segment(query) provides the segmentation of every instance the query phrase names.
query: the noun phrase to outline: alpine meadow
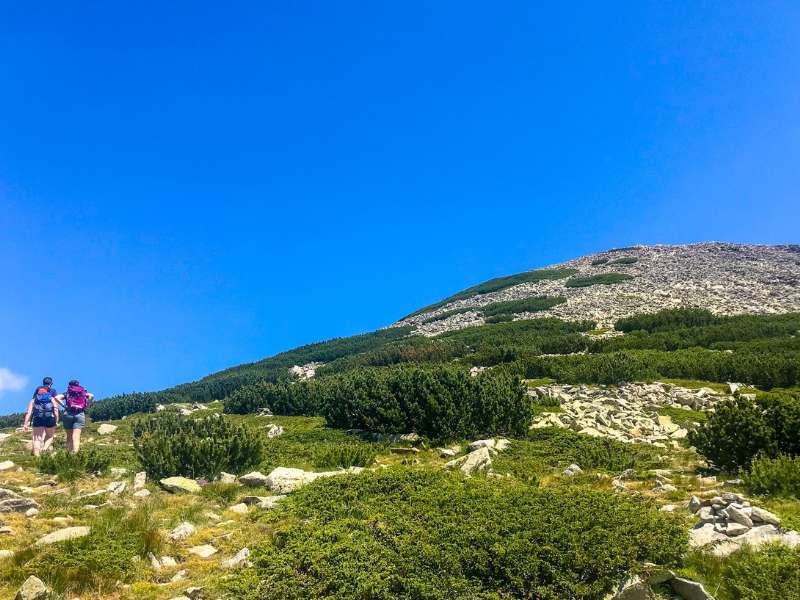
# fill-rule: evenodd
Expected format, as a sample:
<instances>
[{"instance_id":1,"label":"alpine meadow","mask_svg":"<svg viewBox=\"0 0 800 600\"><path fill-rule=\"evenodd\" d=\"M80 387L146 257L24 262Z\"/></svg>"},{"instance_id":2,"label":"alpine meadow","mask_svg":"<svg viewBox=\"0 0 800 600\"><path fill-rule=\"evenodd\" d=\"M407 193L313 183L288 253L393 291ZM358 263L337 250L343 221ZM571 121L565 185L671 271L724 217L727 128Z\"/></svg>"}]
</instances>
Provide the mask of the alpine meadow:
<instances>
[{"instance_id":1,"label":"alpine meadow","mask_svg":"<svg viewBox=\"0 0 800 600\"><path fill-rule=\"evenodd\" d=\"M800 245L762 246L716 243L618 248L478 284L371 333L306 345L161 391L131 393L101 399L90 406L80 454L67 453L58 438L54 450L33 458L21 413L2 417L0 480L0 595L11 598L228 599L384 599L433 600L522 598L548 600L799 600L800 588Z\"/></svg>"}]
</instances>

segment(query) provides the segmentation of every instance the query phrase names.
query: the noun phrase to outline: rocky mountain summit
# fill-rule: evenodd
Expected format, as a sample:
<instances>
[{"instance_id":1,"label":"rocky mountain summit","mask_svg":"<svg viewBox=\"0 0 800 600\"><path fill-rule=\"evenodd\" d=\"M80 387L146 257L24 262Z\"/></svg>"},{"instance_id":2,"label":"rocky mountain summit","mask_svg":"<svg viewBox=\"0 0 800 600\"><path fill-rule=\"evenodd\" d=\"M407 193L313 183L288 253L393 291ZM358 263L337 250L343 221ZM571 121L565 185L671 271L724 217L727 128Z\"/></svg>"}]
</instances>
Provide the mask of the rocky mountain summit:
<instances>
[{"instance_id":1,"label":"rocky mountain summit","mask_svg":"<svg viewBox=\"0 0 800 600\"><path fill-rule=\"evenodd\" d=\"M547 267L553 269L575 269L574 277L590 277L612 273L626 275L632 278L609 285L571 286L568 277L525 282L491 292L458 299L403 319L394 325L412 325L417 333L428 336L485 323L481 308L494 303L544 296L563 296L567 302L533 313L518 313L514 318L555 317L570 320L592 319L598 321L598 327L610 327L615 320L636 314L680 307L703 307L718 315L787 313L800 310L800 245L767 246L709 242L680 246L663 245L623 248L586 256ZM447 313L467 309L474 309L438 319Z\"/></svg>"}]
</instances>

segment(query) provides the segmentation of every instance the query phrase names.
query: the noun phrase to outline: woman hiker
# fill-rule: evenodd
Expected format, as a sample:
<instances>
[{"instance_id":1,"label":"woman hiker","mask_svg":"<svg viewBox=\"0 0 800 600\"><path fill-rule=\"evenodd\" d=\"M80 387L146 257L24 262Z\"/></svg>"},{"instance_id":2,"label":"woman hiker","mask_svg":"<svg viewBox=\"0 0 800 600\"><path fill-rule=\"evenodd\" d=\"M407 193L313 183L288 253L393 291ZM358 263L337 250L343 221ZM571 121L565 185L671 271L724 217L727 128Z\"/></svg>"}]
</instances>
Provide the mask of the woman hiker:
<instances>
[{"instance_id":1,"label":"woman hiker","mask_svg":"<svg viewBox=\"0 0 800 600\"><path fill-rule=\"evenodd\" d=\"M76 453L80 450L80 443L81 431L86 422L86 418L85 411L93 400L94 396L83 387L80 384L78 380L72 380L69 383L66 393L57 395L55 400L59 403L66 402L62 405L63 409L62 421L66 435L67 447L67 452Z\"/></svg>"},{"instance_id":2,"label":"woman hiker","mask_svg":"<svg viewBox=\"0 0 800 600\"><path fill-rule=\"evenodd\" d=\"M32 452L34 456L39 456L43 452L51 448L54 437L59 415L58 406L56 400L56 392L52 385L52 378L45 377L41 385L36 389L28 406L23 425L23 429L27 431L32 423L33 428L32 441Z\"/></svg>"}]
</instances>

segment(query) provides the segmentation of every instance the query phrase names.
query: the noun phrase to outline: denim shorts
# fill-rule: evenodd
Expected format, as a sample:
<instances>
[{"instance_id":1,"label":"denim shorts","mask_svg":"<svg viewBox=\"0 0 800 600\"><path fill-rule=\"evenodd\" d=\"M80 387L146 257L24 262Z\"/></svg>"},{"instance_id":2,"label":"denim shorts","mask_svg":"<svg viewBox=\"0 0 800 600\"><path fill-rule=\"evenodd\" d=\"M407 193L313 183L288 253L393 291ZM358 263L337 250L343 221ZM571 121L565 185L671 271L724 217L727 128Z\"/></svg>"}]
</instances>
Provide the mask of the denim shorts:
<instances>
[{"instance_id":1,"label":"denim shorts","mask_svg":"<svg viewBox=\"0 0 800 600\"><path fill-rule=\"evenodd\" d=\"M32 427L42 427L51 428L56 426L55 416L48 416L50 417L42 416L34 416L32 419Z\"/></svg>"},{"instance_id":2,"label":"denim shorts","mask_svg":"<svg viewBox=\"0 0 800 600\"><path fill-rule=\"evenodd\" d=\"M63 424L65 430L81 429L85 426L86 418L84 412L80 412L76 414L71 414L67 412L64 412L61 417Z\"/></svg>"}]
</instances>

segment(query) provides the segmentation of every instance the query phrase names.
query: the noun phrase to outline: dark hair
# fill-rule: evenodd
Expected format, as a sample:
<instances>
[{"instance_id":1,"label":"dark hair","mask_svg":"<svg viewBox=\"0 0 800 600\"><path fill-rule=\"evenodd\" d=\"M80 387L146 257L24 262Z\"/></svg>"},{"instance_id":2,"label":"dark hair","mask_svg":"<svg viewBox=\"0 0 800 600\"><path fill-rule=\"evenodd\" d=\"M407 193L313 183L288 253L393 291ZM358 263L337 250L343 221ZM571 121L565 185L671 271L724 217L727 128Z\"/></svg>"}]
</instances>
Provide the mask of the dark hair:
<instances>
[{"instance_id":1,"label":"dark hair","mask_svg":"<svg viewBox=\"0 0 800 600\"><path fill-rule=\"evenodd\" d=\"M43 385L49 386L52 385L53 381L52 377L44 377L42 381Z\"/></svg>"},{"instance_id":2,"label":"dark hair","mask_svg":"<svg viewBox=\"0 0 800 600\"><path fill-rule=\"evenodd\" d=\"M67 384L70 386L79 386L80 384L78 380L72 380Z\"/></svg>"}]
</instances>

